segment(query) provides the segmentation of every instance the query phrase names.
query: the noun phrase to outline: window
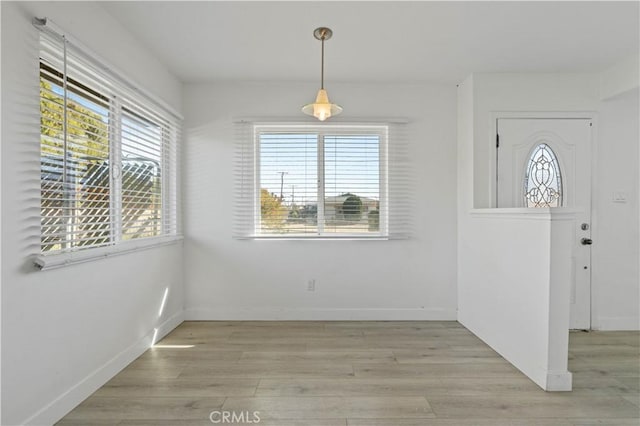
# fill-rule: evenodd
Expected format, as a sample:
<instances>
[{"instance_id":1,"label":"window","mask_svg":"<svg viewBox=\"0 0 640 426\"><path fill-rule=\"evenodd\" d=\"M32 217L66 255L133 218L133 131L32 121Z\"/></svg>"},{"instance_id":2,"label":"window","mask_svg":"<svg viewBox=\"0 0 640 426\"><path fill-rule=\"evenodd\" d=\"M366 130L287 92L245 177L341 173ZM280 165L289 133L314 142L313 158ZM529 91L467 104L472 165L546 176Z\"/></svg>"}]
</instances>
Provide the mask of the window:
<instances>
[{"instance_id":1,"label":"window","mask_svg":"<svg viewBox=\"0 0 640 426\"><path fill-rule=\"evenodd\" d=\"M74 80L65 81L62 73L44 63L40 64L41 162L41 248L43 252L59 251L67 249L108 244L111 236L110 203L111 191L108 171L105 179L104 168L109 159L109 99ZM65 109L64 88L66 83L67 99Z\"/></svg>"},{"instance_id":2,"label":"window","mask_svg":"<svg viewBox=\"0 0 640 426\"><path fill-rule=\"evenodd\" d=\"M524 180L524 202L526 207L558 207L562 206L562 200L563 196L561 172L557 158L554 152L548 145L543 143L536 146L531 155L528 164Z\"/></svg>"},{"instance_id":3,"label":"window","mask_svg":"<svg viewBox=\"0 0 640 426\"><path fill-rule=\"evenodd\" d=\"M388 142L390 133L388 125L284 125L256 124L240 126L243 140L251 139L251 147L246 142L240 144L237 201L236 213L240 238L386 238L390 236L389 203L396 198L389 196ZM394 216L407 220L396 207ZM396 143L393 152L397 154L402 143ZM401 207L407 200L394 202L394 206ZM393 194L402 196L403 190Z\"/></svg>"},{"instance_id":4,"label":"window","mask_svg":"<svg viewBox=\"0 0 640 426\"><path fill-rule=\"evenodd\" d=\"M41 36L40 64L41 228L41 251L43 255L62 254L92 248L121 246L125 241L177 236L177 146L179 135L179 119L160 105L128 86L121 77L107 71L92 58L72 45L64 38L43 32Z\"/></svg>"},{"instance_id":5,"label":"window","mask_svg":"<svg viewBox=\"0 0 640 426\"><path fill-rule=\"evenodd\" d=\"M258 219L258 233L262 235L316 235L325 236L338 235L379 236L385 234L384 227L380 226L380 210L384 205L384 181L381 177L381 154L386 136L386 129L382 127L349 128L345 127L299 128L278 129L258 126L255 131L259 155L258 181L260 190L260 213Z\"/></svg>"}]
</instances>

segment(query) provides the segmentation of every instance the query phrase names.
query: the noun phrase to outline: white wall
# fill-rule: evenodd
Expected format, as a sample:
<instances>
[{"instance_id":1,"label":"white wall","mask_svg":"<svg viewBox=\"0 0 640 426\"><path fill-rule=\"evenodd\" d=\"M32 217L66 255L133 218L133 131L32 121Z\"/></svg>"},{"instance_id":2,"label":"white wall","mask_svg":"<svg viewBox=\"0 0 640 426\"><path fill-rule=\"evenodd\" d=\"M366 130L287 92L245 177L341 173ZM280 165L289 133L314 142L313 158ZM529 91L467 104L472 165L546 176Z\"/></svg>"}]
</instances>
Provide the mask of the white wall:
<instances>
[{"instance_id":1,"label":"white wall","mask_svg":"<svg viewBox=\"0 0 640 426\"><path fill-rule=\"evenodd\" d=\"M455 87L436 85L385 85L329 84L328 91L333 100L344 106L343 121L360 117L405 117L409 119L410 149L418 183L415 237L407 241L238 241L232 239L233 209L233 168L234 134L231 118L241 116L300 117L300 106L315 98L315 84L276 83L222 83L209 85L186 85L184 93L187 138L183 154L185 233L186 317L198 319L456 319L456 214ZM316 292L307 292L305 282L312 278L316 279Z\"/></svg>"},{"instance_id":2,"label":"white wall","mask_svg":"<svg viewBox=\"0 0 640 426\"><path fill-rule=\"evenodd\" d=\"M575 234L573 213L552 212L548 209L476 209L469 216L464 240L459 245L465 264L459 268L459 312L458 321L484 341L545 390L571 390L571 375L568 371L569 286L572 269L571 257L572 249L571 234Z\"/></svg>"},{"instance_id":3,"label":"white wall","mask_svg":"<svg viewBox=\"0 0 640 426\"><path fill-rule=\"evenodd\" d=\"M619 95L638 89L640 77L640 53L636 52L619 61L600 73L599 74L599 93L600 99L611 99Z\"/></svg>"},{"instance_id":4,"label":"white wall","mask_svg":"<svg viewBox=\"0 0 640 426\"><path fill-rule=\"evenodd\" d=\"M636 85L635 89L603 101L598 105L599 121L595 187L594 219L592 255L592 287L593 291L592 310L592 325L594 329L640 329L640 319L638 311L640 304L639 293L640 283L639 260L640 252L639 248L638 205L639 164L638 160L640 135L639 131L638 90ZM614 193L622 193L626 195L627 202L614 202Z\"/></svg>"},{"instance_id":5,"label":"white wall","mask_svg":"<svg viewBox=\"0 0 640 426\"><path fill-rule=\"evenodd\" d=\"M155 327L161 335L180 322L183 305L181 244L177 244L44 272L36 271L28 258L39 252L39 199L28 188L38 193L40 172L39 167L38 71L37 30L30 24L33 16L47 16L101 56L139 81L150 91L160 95L176 109L180 109L181 86L112 19L98 6L89 2L14 3L2 1L2 147L2 424L52 424L149 346ZM169 297L161 317L159 310L165 288L169 288Z\"/></svg>"}]
</instances>

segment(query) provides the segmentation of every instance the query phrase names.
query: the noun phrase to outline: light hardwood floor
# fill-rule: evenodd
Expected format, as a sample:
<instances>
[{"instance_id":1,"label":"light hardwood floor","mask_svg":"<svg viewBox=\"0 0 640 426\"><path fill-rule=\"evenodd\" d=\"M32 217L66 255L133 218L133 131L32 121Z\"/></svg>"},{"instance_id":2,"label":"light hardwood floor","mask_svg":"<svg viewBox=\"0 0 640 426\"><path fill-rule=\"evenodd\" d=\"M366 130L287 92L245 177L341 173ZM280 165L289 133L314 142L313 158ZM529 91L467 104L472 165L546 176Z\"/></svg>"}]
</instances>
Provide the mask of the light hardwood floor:
<instances>
[{"instance_id":1,"label":"light hardwood floor","mask_svg":"<svg viewBox=\"0 0 640 426\"><path fill-rule=\"evenodd\" d=\"M62 419L58 425L173 425L212 425L209 416L212 411L232 412L263 426L412 426L420 425L481 426L527 425L534 426L640 425L640 332L571 332L569 368L574 374L574 392L547 394L457 322L185 322ZM252 415L258 411L259 423Z\"/></svg>"}]
</instances>

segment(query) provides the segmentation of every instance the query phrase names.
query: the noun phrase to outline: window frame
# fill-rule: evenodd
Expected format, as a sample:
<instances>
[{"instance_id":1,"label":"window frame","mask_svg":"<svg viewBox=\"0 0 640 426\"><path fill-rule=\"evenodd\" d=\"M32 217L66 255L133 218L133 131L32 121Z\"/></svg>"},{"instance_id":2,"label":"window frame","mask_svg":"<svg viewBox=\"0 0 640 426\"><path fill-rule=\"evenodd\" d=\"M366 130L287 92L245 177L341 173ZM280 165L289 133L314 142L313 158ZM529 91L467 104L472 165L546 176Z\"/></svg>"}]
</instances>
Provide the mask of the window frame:
<instances>
[{"instance_id":1,"label":"window frame","mask_svg":"<svg viewBox=\"0 0 640 426\"><path fill-rule=\"evenodd\" d=\"M52 92L67 90L67 103L81 103L79 99L93 104L104 109L107 113L108 122L105 127L107 132L105 139L108 143L108 155L107 159L109 170L108 186L104 187L109 191L109 225L108 229L109 235L109 241L104 243L95 243L85 246L73 246L74 240L77 244L77 239L68 236L82 233L76 228L82 224L75 222L66 225L65 239L60 242L62 248L54 250L43 250L44 242L42 238L49 235L43 233L41 223L40 236L41 241L40 250L40 255L53 255L82 250L104 247L112 244L114 240L114 227L113 212L111 200L113 196L113 181L111 177L112 163L111 159L112 143L112 130L111 125L114 114L112 100L101 92L68 76L65 78L64 74L41 58L39 62L39 81L43 80L56 87ZM53 138L53 140L62 143L62 164L66 165L70 156L67 151L73 150L67 146L71 143L68 133L61 138ZM61 124L64 133L69 127L70 116L64 112L65 108L65 94L60 95L62 111ZM40 131L40 168L41 196L43 177L42 168L44 155L43 135ZM69 200L69 195L76 191L67 188L63 177L62 190L63 200ZM62 174L65 176L74 174L78 171L75 167L63 167ZM82 218L84 216L73 214L72 219ZM60 81L54 80L49 74L56 76ZM43 207L41 197L40 203L41 213ZM40 97L40 108L42 108L42 97ZM40 109L40 118L42 118L42 109ZM95 99L89 98L87 94L91 95ZM79 144L73 143L77 149Z\"/></svg>"},{"instance_id":2,"label":"window frame","mask_svg":"<svg viewBox=\"0 0 640 426\"><path fill-rule=\"evenodd\" d=\"M564 174L558 157L552 144L548 141L544 141L536 144L531 148L527 157L526 165L524 169L522 200L526 208L551 208L564 207ZM530 205L532 200L528 197L530 181L535 179L530 173L532 166L536 163L535 158L539 153L548 149L551 167L557 184L554 190L557 194L555 198L557 205L555 206L547 202L543 203L538 203L535 205ZM540 155L545 156L542 152ZM539 188L539 185L535 187Z\"/></svg>"},{"instance_id":3,"label":"window frame","mask_svg":"<svg viewBox=\"0 0 640 426\"><path fill-rule=\"evenodd\" d=\"M369 124L351 124L345 123L316 125L304 123L254 123L252 127L252 135L254 155L253 174L253 227L251 239L284 240L297 240L301 239L318 240L389 240L389 128L388 124L373 123ZM262 217L260 209L261 171L261 157L260 137L264 134L293 133L298 132L302 134L310 134L317 135L316 149L317 153L315 162L317 169L317 230L313 233L278 233L268 234L261 232L261 223ZM359 136L374 135L378 137L379 189L379 230L375 232L366 232L338 233L325 231L325 188L326 184L325 175L326 164L325 159L325 138L333 136Z\"/></svg>"},{"instance_id":4,"label":"window frame","mask_svg":"<svg viewBox=\"0 0 640 426\"><path fill-rule=\"evenodd\" d=\"M76 58L75 69L95 73L108 84L86 82L65 74L66 52L68 40L55 34L43 33L46 50L41 39L40 47L38 80L47 82L60 90L60 83L46 73L60 78L66 93L85 98L81 91L85 91L96 98L86 100L97 103L107 111L108 120L105 124L109 146L105 162L108 167L108 205L109 229L108 242L80 246L74 245L72 235L75 224L64 232L59 249L45 250L44 238L48 235L42 227L42 212L39 221L38 233L39 251L32 259L35 265L41 270L54 268L173 243L182 239L179 221L179 154L182 117L119 74L107 67L100 59L74 46ZM144 192L152 198L156 196L161 199L148 211L155 212L150 228L144 223L142 236L127 239L126 230L137 229L134 225L123 230L123 219L127 208L123 204L124 188L122 182L124 174L123 153L124 148L132 150L140 149L142 162L148 161L157 164L157 174L148 179L158 178L161 187L156 195L151 182L151 189ZM123 118L128 115L157 127L158 134L124 136ZM38 143L40 159L38 172L41 189L43 180L42 163L43 156L42 129L39 121ZM156 151L145 153L144 143L157 147L158 161L154 160ZM38 116L41 117L42 93L38 92ZM38 209L43 210L42 188L38 199ZM67 138L66 130L62 130L62 136L56 136L60 141ZM62 128L66 129L68 125L63 116L60 120ZM63 146L63 157L69 155ZM62 188L64 199L70 198L64 194L67 190ZM67 108L62 100L63 112ZM65 94L60 94L61 99L65 99ZM75 168L65 168L67 172Z\"/></svg>"}]
</instances>

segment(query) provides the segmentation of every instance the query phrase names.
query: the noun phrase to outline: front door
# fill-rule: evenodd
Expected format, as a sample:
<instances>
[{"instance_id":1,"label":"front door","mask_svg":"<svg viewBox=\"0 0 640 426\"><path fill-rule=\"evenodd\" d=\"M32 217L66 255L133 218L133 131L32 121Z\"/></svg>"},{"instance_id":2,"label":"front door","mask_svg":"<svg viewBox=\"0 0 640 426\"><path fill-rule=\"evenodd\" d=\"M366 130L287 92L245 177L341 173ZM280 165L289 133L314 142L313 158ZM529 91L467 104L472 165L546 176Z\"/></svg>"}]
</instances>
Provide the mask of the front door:
<instances>
[{"instance_id":1,"label":"front door","mask_svg":"<svg viewBox=\"0 0 640 426\"><path fill-rule=\"evenodd\" d=\"M583 118L560 118L556 119L540 118L499 118L497 122L497 206L505 208L522 207L532 208L549 207L567 207L576 211L576 226L573 262L574 271L571 289L571 311L570 328L575 329L590 329L591 299L590 283L591 279L591 230L591 142L592 120Z\"/></svg>"}]
</instances>

